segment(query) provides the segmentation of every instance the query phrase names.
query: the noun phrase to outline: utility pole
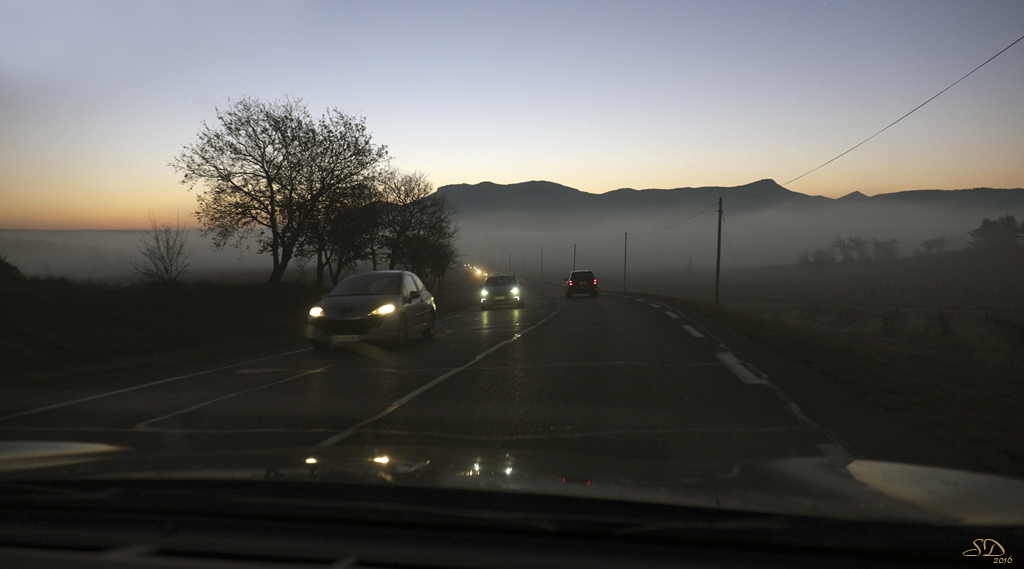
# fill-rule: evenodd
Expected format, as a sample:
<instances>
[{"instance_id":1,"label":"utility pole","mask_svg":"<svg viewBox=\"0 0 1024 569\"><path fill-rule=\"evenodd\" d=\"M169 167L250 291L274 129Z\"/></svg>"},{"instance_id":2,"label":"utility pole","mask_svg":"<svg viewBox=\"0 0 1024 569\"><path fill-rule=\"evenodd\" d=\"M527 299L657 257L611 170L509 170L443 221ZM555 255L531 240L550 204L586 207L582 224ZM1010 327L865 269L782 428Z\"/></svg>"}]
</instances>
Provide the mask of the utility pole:
<instances>
[{"instance_id":1,"label":"utility pole","mask_svg":"<svg viewBox=\"0 0 1024 569\"><path fill-rule=\"evenodd\" d=\"M626 292L627 274L627 266L628 244L628 232L624 232L624 257L623 280L623 292Z\"/></svg>"},{"instance_id":2,"label":"utility pole","mask_svg":"<svg viewBox=\"0 0 1024 569\"><path fill-rule=\"evenodd\" d=\"M718 204L719 208L718 225L717 254L716 259L715 297L713 302L717 305L719 302L719 292L720 270L721 248L722 218L723 214L722 205L722 199L720 196Z\"/></svg>"},{"instance_id":3,"label":"utility pole","mask_svg":"<svg viewBox=\"0 0 1024 569\"><path fill-rule=\"evenodd\" d=\"M575 271L576 265L576 244L574 244L573 263L573 271Z\"/></svg>"}]
</instances>

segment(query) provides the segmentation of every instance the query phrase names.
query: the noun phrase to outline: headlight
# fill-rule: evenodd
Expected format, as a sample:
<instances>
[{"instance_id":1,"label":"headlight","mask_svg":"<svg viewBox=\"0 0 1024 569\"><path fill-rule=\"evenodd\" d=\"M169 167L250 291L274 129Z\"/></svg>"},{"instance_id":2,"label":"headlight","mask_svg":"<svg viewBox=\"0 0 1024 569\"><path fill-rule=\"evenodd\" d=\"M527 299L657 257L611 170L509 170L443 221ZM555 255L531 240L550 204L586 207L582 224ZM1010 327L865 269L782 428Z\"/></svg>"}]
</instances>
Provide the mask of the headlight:
<instances>
[{"instance_id":1,"label":"headlight","mask_svg":"<svg viewBox=\"0 0 1024 569\"><path fill-rule=\"evenodd\" d=\"M481 291L481 295L485 297L488 295L488 291L486 289L482 289Z\"/></svg>"},{"instance_id":2,"label":"headlight","mask_svg":"<svg viewBox=\"0 0 1024 569\"><path fill-rule=\"evenodd\" d=\"M371 315L383 315L391 313L395 311L395 304L387 304L378 308L371 313Z\"/></svg>"},{"instance_id":3,"label":"headlight","mask_svg":"<svg viewBox=\"0 0 1024 569\"><path fill-rule=\"evenodd\" d=\"M519 294L519 290L518 287L513 287L511 290L511 294L513 295L517 295Z\"/></svg>"},{"instance_id":4,"label":"headlight","mask_svg":"<svg viewBox=\"0 0 1024 569\"><path fill-rule=\"evenodd\" d=\"M324 313L322 307L315 306L309 310L309 315L314 318L322 317Z\"/></svg>"}]
</instances>

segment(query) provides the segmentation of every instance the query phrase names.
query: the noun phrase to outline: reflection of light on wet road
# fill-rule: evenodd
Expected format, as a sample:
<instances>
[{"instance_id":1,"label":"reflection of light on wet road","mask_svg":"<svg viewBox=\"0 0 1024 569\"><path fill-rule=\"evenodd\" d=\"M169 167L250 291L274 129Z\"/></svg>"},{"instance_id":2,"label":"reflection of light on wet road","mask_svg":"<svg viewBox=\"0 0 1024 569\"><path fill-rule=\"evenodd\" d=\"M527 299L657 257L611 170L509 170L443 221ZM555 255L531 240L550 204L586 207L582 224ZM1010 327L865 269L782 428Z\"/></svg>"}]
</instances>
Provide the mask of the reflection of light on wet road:
<instances>
[{"instance_id":1,"label":"reflection of light on wet road","mask_svg":"<svg viewBox=\"0 0 1024 569\"><path fill-rule=\"evenodd\" d=\"M394 368L406 367L413 364L410 359L398 353L374 345L363 342L349 342L337 344L340 348L377 361Z\"/></svg>"},{"instance_id":2,"label":"reflection of light on wet road","mask_svg":"<svg viewBox=\"0 0 1024 569\"><path fill-rule=\"evenodd\" d=\"M501 341L479 353L462 365L444 373L395 401L380 413L363 420L327 439L320 442L315 446L324 447L333 445L347 438L365 426L386 416L426 391L477 363L492 353L519 339L524 335L551 320L559 311L562 306L560 302L555 308L545 316L529 326L519 331L514 335ZM490 321L492 316L486 311L481 311L481 322L486 326ZM498 319L497 314L492 318ZM517 313L516 317L523 317Z\"/></svg>"}]
</instances>

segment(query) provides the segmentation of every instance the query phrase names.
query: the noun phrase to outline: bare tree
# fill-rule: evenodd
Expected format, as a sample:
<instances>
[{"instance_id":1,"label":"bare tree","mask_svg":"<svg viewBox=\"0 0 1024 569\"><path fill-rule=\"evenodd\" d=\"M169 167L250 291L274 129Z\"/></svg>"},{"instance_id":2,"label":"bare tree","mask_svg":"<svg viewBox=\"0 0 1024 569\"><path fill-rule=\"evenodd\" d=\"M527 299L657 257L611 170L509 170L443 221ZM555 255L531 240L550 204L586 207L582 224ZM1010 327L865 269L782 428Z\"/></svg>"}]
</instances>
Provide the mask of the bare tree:
<instances>
[{"instance_id":1,"label":"bare tree","mask_svg":"<svg viewBox=\"0 0 1024 569\"><path fill-rule=\"evenodd\" d=\"M308 205L305 229L296 246L296 255L316 259L315 283L320 287L327 273L335 284L343 270L365 256L368 225L366 206L378 198L379 165L388 160L386 147L374 145L363 121L332 109L318 121L315 131L316 139L309 151L303 173L305 186L312 189Z\"/></svg>"},{"instance_id":2,"label":"bare tree","mask_svg":"<svg viewBox=\"0 0 1024 569\"><path fill-rule=\"evenodd\" d=\"M821 270L828 266L834 265L836 261L831 247L827 248L818 248L812 252L805 250L798 257L798 265L806 267L815 270Z\"/></svg>"},{"instance_id":3,"label":"bare tree","mask_svg":"<svg viewBox=\"0 0 1024 569\"><path fill-rule=\"evenodd\" d=\"M151 230L142 237L137 245L143 260L139 262L130 262L133 269L144 277L153 282L168 284L175 282L186 270L190 264L186 250L187 242L187 230L177 219L174 225L167 223L157 223L155 218L151 214L150 219Z\"/></svg>"},{"instance_id":4,"label":"bare tree","mask_svg":"<svg viewBox=\"0 0 1024 569\"><path fill-rule=\"evenodd\" d=\"M941 236L923 241L918 249L914 250L913 254L916 256L926 256L939 255L943 253L948 243L946 238Z\"/></svg>"},{"instance_id":5,"label":"bare tree","mask_svg":"<svg viewBox=\"0 0 1024 569\"><path fill-rule=\"evenodd\" d=\"M435 193L425 174L419 172L407 173L392 169L386 172L381 180L383 203L378 204L379 242L383 254L387 256L389 269L394 269L401 266L420 275L427 283L429 287L442 286L445 273L456 264L459 255L455 246L458 230L452 219L457 210L444 197Z\"/></svg>"},{"instance_id":6,"label":"bare tree","mask_svg":"<svg viewBox=\"0 0 1024 569\"><path fill-rule=\"evenodd\" d=\"M394 169L384 171L379 180L381 197L384 203L379 207L379 221L381 228L381 244L388 259L388 268L392 270L407 257L408 239L415 233L419 220L417 215L420 208L413 204L433 194L433 188L426 175L420 172L409 173Z\"/></svg>"},{"instance_id":7,"label":"bare tree","mask_svg":"<svg viewBox=\"0 0 1024 569\"><path fill-rule=\"evenodd\" d=\"M455 242L459 232L452 219L456 209L447 202L446 198L435 193L407 206L414 211L415 229L407 236L399 258L402 264L422 277L429 287L439 286L443 289L444 277L449 269L456 267L459 255Z\"/></svg>"},{"instance_id":8,"label":"bare tree","mask_svg":"<svg viewBox=\"0 0 1024 569\"><path fill-rule=\"evenodd\" d=\"M834 239L831 245L831 249L839 252L842 262L850 262L869 258L868 247L867 243L863 238L857 237L842 238L839 234Z\"/></svg>"},{"instance_id":9,"label":"bare tree","mask_svg":"<svg viewBox=\"0 0 1024 569\"><path fill-rule=\"evenodd\" d=\"M183 175L183 182L193 189L199 183L207 189L198 195L199 210L197 214L206 235L212 235L214 247L247 246L250 240L255 240L261 252L269 252L274 262L269 282L279 282L293 256L319 251L317 244L310 244L309 233L324 213L322 202L327 195L343 191L356 181L365 168L371 167L386 157L386 148L373 146L362 118L354 118L332 108L319 122L314 120L300 100L267 103L256 99L244 98L217 112L219 125L213 128L204 122L196 143L185 147L171 165ZM317 271L323 271L321 258Z\"/></svg>"},{"instance_id":10,"label":"bare tree","mask_svg":"<svg viewBox=\"0 0 1024 569\"><path fill-rule=\"evenodd\" d=\"M895 259L899 257L899 247L897 239L893 238L882 240L876 238L872 238L871 243L871 254L873 259L880 261Z\"/></svg>"}]
</instances>

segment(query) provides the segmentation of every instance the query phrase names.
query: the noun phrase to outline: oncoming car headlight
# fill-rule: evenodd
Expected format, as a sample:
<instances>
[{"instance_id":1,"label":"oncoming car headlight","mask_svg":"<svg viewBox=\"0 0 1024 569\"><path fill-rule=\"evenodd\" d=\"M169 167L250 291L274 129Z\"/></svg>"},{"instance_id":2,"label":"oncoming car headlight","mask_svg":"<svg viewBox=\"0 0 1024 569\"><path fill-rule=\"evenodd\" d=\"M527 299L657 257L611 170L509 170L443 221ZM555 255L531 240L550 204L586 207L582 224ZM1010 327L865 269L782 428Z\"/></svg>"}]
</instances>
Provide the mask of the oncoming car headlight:
<instances>
[{"instance_id":1,"label":"oncoming car headlight","mask_svg":"<svg viewBox=\"0 0 1024 569\"><path fill-rule=\"evenodd\" d=\"M511 294L513 295L517 295L519 294L519 290L518 287L513 287L511 290Z\"/></svg>"},{"instance_id":2,"label":"oncoming car headlight","mask_svg":"<svg viewBox=\"0 0 1024 569\"><path fill-rule=\"evenodd\" d=\"M378 308L371 313L371 315L385 315L391 313L395 311L395 304L387 304Z\"/></svg>"},{"instance_id":3,"label":"oncoming car headlight","mask_svg":"<svg viewBox=\"0 0 1024 569\"><path fill-rule=\"evenodd\" d=\"M315 306L309 310L309 315L314 318L322 317L324 314L322 307Z\"/></svg>"},{"instance_id":4,"label":"oncoming car headlight","mask_svg":"<svg viewBox=\"0 0 1024 569\"><path fill-rule=\"evenodd\" d=\"M488 291L486 289L482 289L481 291L481 295L485 297L488 295Z\"/></svg>"}]
</instances>

